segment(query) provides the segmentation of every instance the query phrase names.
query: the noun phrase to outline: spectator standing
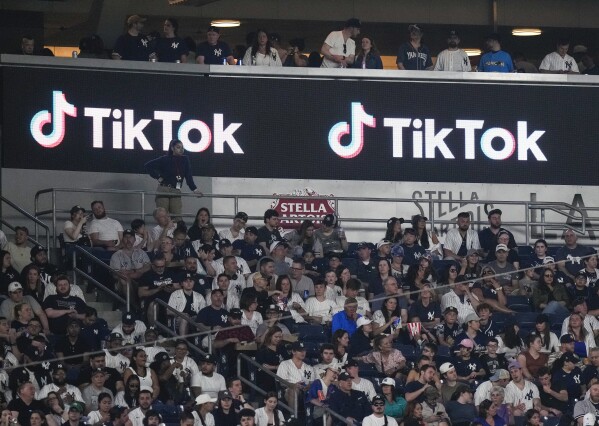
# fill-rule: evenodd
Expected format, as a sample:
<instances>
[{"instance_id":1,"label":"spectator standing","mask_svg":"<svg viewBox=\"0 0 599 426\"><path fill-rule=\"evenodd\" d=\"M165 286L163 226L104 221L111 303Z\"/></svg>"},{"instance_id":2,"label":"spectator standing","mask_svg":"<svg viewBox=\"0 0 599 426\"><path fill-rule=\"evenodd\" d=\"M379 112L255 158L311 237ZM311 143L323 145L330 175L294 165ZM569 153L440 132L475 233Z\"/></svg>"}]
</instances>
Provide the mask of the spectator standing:
<instances>
[{"instance_id":1,"label":"spectator standing","mask_svg":"<svg viewBox=\"0 0 599 426\"><path fill-rule=\"evenodd\" d=\"M199 44L197 48L196 62L199 64L220 65L226 64L233 65L236 63L231 49L227 43L219 40L220 36L220 28L211 25L206 32L206 41Z\"/></svg>"},{"instance_id":2,"label":"spectator standing","mask_svg":"<svg viewBox=\"0 0 599 426\"><path fill-rule=\"evenodd\" d=\"M398 70L431 70L433 66L430 54L429 48L421 42L423 35L423 30L416 24L408 26L409 40L400 46L396 62Z\"/></svg>"},{"instance_id":3,"label":"spectator standing","mask_svg":"<svg viewBox=\"0 0 599 426\"><path fill-rule=\"evenodd\" d=\"M372 37L364 35L361 40L361 47L352 66L353 68L372 69L383 69L383 64L380 55Z\"/></svg>"},{"instance_id":4,"label":"spectator standing","mask_svg":"<svg viewBox=\"0 0 599 426\"><path fill-rule=\"evenodd\" d=\"M463 50L459 48L460 38L456 30L451 30L448 35L447 42L448 48L439 53L434 67L434 71L446 71L467 72L471 72L471 64L468 55Z\"/></svg>"},{"instance_id":5,"label":"spectator standing","mask_svg":"<svg viewBox=\"0 0 599 426\"><path fill-rule=\"evenodd\" d=\"M150 52L150 42L146 36L141 33L146 19L141 17L138 15L132 15L127 20L126 24L127 28L127 32L117 38L112 54L112 59L121 60L148 61Z\"/></svg>"},{"instance_id":6,"label":"spectator standing","mask_svg":"<svg viewBox=\"0 0 599 426\"><path fill-rule=\"evenodd\" d=\"M513 62L511 56L506 52L501 49L501 41L500 37L496 32L487 36L485 43L487 51L481 58L479 64L478 71L483 72L497 72L506 73L513 72L514 70Z\"/></svg>"},{"instance_id":7,"label":"spectator standing","mask_svg":"<svg viewBox=\"0 0 599 426\"><path fill-rule=\"evenodd\" d=\"M541 73L564 74L579 74L579 69L575 59L567 53L570 46L570 40L563 38L556 43L556 51L550 53L545 56L539 67Z\"/></svg>"},{"instance_id":8,"label":"spectator standing","mask_svg":"<svg viewBox=\"0 0 599 426\"><path fill-rule=\"evenodd\" d=\"M355 41L352 39L360 35L361 24L360 20L356 18L351 18L346 21L343 30L339 31L334 31L330 33L325 40L320 52L323 56L321 68L346 68L352 65L355 59Z\"/></svg>"},{"instance_id":9,"label":"spectator standing","mask_svg":"<svg viewBox=\"0 0 599 426\"><path fill-rule=\"evenodd\" d=\"M272 47L269 39L268 32L263 29L257 29L255 37L252 46L248 48L243 58L242 65L249 66L259 66L282 67L282 62L276 49Z\"/></svg>"}]
</instances>

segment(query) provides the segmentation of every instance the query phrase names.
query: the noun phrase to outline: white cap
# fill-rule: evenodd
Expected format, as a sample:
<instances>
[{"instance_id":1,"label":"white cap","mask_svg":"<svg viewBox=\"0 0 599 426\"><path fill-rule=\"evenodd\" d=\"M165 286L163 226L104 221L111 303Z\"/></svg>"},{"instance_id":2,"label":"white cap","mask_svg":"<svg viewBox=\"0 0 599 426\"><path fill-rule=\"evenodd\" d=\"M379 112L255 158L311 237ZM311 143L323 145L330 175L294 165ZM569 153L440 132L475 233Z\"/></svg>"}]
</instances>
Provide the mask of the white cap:
<instances>
[{"instance_id":1,"label":"white cap","mask_svg":"<svg viewBox=\"0 0 599 426\"><path fill-rule=\"evenodd\" d=\"M363 317L358 318L357 322L356 323L358 328L364 325L367 325L372 323L372 320L362 316Z\"/></svg>"},{"instance_id":2,"label":"white cap","mask_svg":"<svg viewBox=\"0 0 599 426\"><path fill-rule=\"evenodd\" d=\"M196 397L195 401L196 405L200 405L209 402L213 402L214 404L217 400L217 398L213 398L208 394L202 394L197 397Z\"/></svg>"},{"instance_id":3,"label":"white cap","mask_svg":"<svg viewBox=\"0 0 599 426\"><path fill-rule=\"evenodd\" d=\"M455 369L454 365L452 363L448 362L445 363L441 365L439 370L441 374L444 374L453 369Z\"/></svg>"},{"instance_id":4,"label":"white cap","mask_svg":"<svg viewBox=\"0 0 599 426\"><path fill-rule=\"evenodd\" d=\"M383 385L387 385L395 387L396 385L396 383L394 379L390 377L385 377L381 382L381 386Z\"/></svg>"}]
</instances>

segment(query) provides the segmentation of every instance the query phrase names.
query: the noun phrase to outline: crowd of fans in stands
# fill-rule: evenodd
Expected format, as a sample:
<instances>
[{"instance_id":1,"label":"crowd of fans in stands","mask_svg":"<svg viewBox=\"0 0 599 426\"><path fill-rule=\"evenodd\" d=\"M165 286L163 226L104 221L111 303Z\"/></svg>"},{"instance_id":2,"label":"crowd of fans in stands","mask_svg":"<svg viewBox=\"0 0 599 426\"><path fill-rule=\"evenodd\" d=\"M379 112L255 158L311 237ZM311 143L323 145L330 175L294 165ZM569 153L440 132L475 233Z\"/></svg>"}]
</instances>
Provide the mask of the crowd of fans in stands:
<instances>
[{"instance_id":1,"label":"crowd of fans in stands","mask_svg":"<svg viewBox=\"0 0 599 426\"><path fill-rule=\"evenodd\" d=\"M164 22L162 32L153 31L148 34L143 33L145 18L133 14L126 20L126 30L116 41L112 51L107 51L100 36L94 35L81 39L79 46L80 51L75 53L77 57L141 61L222 65L264 66L383 69L381 56L371 35L360 35L363 23L357 18L347 19L342 30L330 32L319 51L313 51L308 55L304 54L305 42L300 37L283 43L280 35L260 28L246 36L247 45L230 46L220 39L220 28L211 25L206 32L206 41L197 44L191 37L182 38L178 35L179 25L175 18L167 18ZM473 71L487 72L566 73L598 75L599 70L594 61L594 54L581 44L572 47L573 56L569 56L570 42L567 38L557 39L555 50L544 57L538 68L526 59L523 53L516 52L512 55L502 49L500 36L496 33L488 35L484 40L485 48L477 66L472 66L466 52L460 48L460 36L457 30L450 30L447 37L447 49L439 52L434 63L430 50L422 40L424 32L417 24L408 26L408 40L399 46L396 63L398 70L425 70L467 72ZM33 36L23 36L20 53L28 55L37 53ZM53 55L48 49L43 49L40 54Z\"/></svg>"},{"instance_id":2,"label":"crowd of fans in stands","mask_svg":"<svg viewBox=\"0 0 599 426\"><path fill-rule=\"evenodd\" d=\"M179 422L183 425L279 425L295 421L278 403L297 406L300 423L426 426L530 424L586 424L585 414L599 411L599 349L596 345L599 308L597 256L593 248L579 244L573 230L564 231L564 247L550 247L541 239L532 247L518 247L512 233L502 226L500 209L488 212L489 226L478 233L470 228L470 213L458 213L457 224L441 242L422 215L415 215L407 225L402 218L390 218L384 237L376 243L350 244L335 214L326 215L318 225L306 219L299 228L282 235L277 210L266 210L263 227L248 226L248 214L239 211L228 228L216 231L207 208L199 208L192 226L173 221L165 207L156 207L152 226L136 218L127 229L107 215L103 201L93 201L90 215L82 206L74 206L64 226L65 265L49 264L46 247L29 245L27 228L18 226L11 242L2 234L0 293L1 391L2 425L144 425ZM98 282L131 299L131 310L122 314L122 321L112 331L99 313L85 302L96 295L91 284L84 289L72 283L66 270L77 245L110 265L110 274L81 260ZM242 374L266 393L250 400L251 388L243 388L236 366L240 352L252 357L260 368L242 364ZM154 326L158 323L169 327L182 337L171 344L163 340ZM192 352L190 343L201 347L205 353Z\"/></svg>"}]
</instances>

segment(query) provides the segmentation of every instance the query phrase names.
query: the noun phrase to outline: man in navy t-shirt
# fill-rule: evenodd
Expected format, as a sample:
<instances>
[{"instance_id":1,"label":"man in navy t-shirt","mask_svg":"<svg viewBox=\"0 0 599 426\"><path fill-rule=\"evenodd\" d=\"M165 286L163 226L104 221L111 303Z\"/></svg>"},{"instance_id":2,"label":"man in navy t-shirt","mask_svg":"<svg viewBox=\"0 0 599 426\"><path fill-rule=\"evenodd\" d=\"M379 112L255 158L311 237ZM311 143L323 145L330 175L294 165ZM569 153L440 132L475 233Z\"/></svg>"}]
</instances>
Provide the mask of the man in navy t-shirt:
<instances>
[{"instance_id":1,"label":"man in navy t-shirt","mask_svg":"<svg viewBox=\"0 0 599 426\"><path fill-rule=\"evenodd\" d=\"M220 31L218 27L212 26L208 28L206 35L207 41L199 44L197 48L196 62L200 64L221 65L225 64L234 65L235 61L230 48L228 44L221 41L219 41Z\"/></svg>"}]
</instances>

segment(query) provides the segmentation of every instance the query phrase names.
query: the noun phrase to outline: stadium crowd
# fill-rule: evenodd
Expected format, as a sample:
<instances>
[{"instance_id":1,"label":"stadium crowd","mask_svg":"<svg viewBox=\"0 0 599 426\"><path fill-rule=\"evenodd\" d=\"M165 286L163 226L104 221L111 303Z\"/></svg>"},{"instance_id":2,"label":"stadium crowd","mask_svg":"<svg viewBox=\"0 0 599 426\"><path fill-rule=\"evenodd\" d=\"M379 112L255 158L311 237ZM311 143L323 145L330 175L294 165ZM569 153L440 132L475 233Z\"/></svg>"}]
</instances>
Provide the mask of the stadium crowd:
<instances>
[{"instance_id":1,"label":"stadium crowd","mask_svg":"<svg viewBox=\"0 0 599 426\"><path fill-rule=\"evenodd\" d=\"M79 42L79 52L74 52L74 57L122 60L220 65L264 66L277 67L307 67L383 69L383 62L372 35L361 35L362 23L358 18L348 19L340 30L330 32L319 50L305 55L305 39L297 38L284 42L279 34L260 29L247 34L246 45L231 46L220 38L220 28L211 25L206 32L206 40L198 43L191 37L182 37L178 35L179 25L175 18L165 19L161 33L155 30L146 35L142 32L147 19L137 15L127 17L125 32L119 36L111 50L105 48L102 38L97 35L85 37ZM582 45L573 46L571 55L569 38L556 39L555 50L547 54L538 66L528 61L523 53L517 52L511 54L502 49L502 39L497 33L489 34L484 41L484 50L477 66L472 66L466 52L460 48L460 35L456 29L447 32L447 49L438 53L435 60L429 48L423 41L424 30L415 23L407 28L407 40L399 46L396 62L397 70L426 70L468 72L472 71L489 72L561 73L599 75L599 68L595 64L595 54ZM49 49L36 49L34 37L27 35L22 38L20 53L25 55L38 54L53 55Z\"/></svg>"},{"instance_id":2,"label":"stadium crowd","mask_svg":"<svg viewBox=\"0 0 599 426\"><path fill-rule=\"evenodd\" d=\"M201 426L309 424L417 425L421 426L590 424L585 415L599 411L598 275L596 250L578 243L576 232L564 231L564 246L550 248L544 240L535 241L534 247L518 246L512 233L502 225L500 209L488 212L488 227L476 233L470 226L470 213L458 213L456 226L441 241L421 214L408 221L392 217L378 242L349 243L336 215L328 213L318 224L306 219L299 228L283 234L277 210L265 211L263 226L248 225L248 214L237 211L229 227L217 231L206 208L199 209L192 224L173 220L164 206L155 208L152 225L135 218L127 228L108 216L103 201L93 201L90 214L83 207L74 205L64 226L64 265L50 264L45 246L30 246L28 228L18 227L10 242L2 235L0 294L1 388L2 425L150 425L162 423ZM80 287L72 283L69 262L76 244L110 265L110 274L87 265L98 282L131 299L131 311L122 312L122 321L111 330L100 313L85 303L95 297L94 286ZM156 323L164 324L178 334L177 340L158 334ZM241 352L257 362L257 367L242 361L240 372L236 365ZM242 385L241 376L258 386L264 394ZM283 405L299 408L294 419ZM205 353L194 352L189 344L200 346Z\"/></svg>"}]
</instances>

